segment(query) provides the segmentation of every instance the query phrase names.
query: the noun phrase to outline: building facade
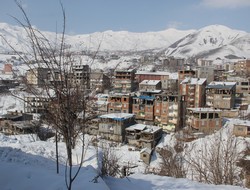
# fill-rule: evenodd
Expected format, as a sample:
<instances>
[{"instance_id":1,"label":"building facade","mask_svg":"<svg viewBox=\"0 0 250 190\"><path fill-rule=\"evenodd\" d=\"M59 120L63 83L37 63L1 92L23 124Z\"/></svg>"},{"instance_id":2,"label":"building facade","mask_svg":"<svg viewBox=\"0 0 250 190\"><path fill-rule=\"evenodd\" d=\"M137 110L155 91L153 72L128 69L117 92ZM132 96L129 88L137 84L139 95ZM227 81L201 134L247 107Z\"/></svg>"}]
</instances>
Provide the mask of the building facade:
<instances>
[{"instance_id":1,"label":"building facade","mask_svg":"<svg viewBox=\"0 0 250 190\"><path fill-rule=\"evenodd\" d=\"M206 106L213 108L220 109L230 109L234 108L235 104L236 86L236 82L212 82L208 84L206 88Z\"/></svg>"},{"instance_id":2,"label":"building facade","mask_svg":"<svg viewBox=\"0 0 250 190\"><path fill-rule=\"evenodd\" d=\"M213 133L218 130L222 127L222 122L223 120L221 116L221 110L210 108L188 108L187 111L186 122L186 126L190 128L192 131L197 132L201 132L205 134L209 134Z\"/></svg>"},{"instance_id":3,"label":"building facade","mask_svg":"<svg viewBox=\"0 0 250 190\"><path fill-rule=\"evenodd\" d=\"M205 106L206 98L205 94L206 86L206 78L186 78L180 83L179 88L179 94L183 96L184 96L184 100L186 103L186 107L189 108L203 107Z\"/></svg>"},{"instance_id":4,"label":"building facade","mask_svg":"<svg viewBox=\"0 0 250 190\"><path fill-rule=\"evenodd\" d=\"M114 85L114 89L113 89L115 93L128 93L133 92L136 88L135 74L135 70L134 69L130 69L128 70L116 70L115 73Z\"/></svg>"}]
</instances>

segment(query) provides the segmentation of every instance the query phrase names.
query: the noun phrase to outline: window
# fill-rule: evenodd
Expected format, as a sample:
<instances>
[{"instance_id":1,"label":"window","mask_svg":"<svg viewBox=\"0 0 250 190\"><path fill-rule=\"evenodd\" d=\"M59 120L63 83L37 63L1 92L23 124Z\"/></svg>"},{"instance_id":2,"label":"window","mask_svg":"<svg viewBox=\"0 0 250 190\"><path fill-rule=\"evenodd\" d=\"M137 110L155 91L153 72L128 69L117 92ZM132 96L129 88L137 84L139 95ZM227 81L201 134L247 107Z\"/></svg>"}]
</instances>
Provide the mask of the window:
<instances>
[{"instance_id":1,"label":"window","mask_svg":"<svg viewBox=\"0 0 250 190\"><path fill-rule=\"evenodd\" d=\"M207 113L201 113L201 119L206 119L207 117Z\"/></svg>"},{"instance_id":2,"label":"window","mask_svg":"<svg viewBox=\"0 0 250 190\"><path fill-rule=\"evenodd\" d=\"M213 119L213 113L209 113L209 119Z\"/></svg>"}]
</instances>

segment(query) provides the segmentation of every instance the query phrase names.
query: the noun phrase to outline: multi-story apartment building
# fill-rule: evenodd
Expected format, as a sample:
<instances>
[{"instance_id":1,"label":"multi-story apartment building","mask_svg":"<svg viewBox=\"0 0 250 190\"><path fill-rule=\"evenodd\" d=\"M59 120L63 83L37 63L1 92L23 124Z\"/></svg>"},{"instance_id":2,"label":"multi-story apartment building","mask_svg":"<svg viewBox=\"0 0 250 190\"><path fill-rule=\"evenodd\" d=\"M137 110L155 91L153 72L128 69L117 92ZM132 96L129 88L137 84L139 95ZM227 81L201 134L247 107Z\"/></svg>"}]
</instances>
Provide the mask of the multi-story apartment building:
<instances>
[{"instance_id":1,"label":"multi-story apartment building","mask_svg":"<svg viewBox=\"0 0 250 190\"><path fill-rule=\"evenodd\" d=\"M141 96L131 98L133 99L132 106L132 113L135 114L136 119L141 120L148 121L150 125L151 124L154 122L154 99L156 99L152 96L141 95Z\"/></svg>"},{"instance_id":2,"label":"multi-story apartment building","mask_svg":"<svg viewBox=\"0 0 250 190\"><path fill-rule=\"evenodd\" d=\"M40 87L44 86L45 85L47 81L48 73L49 69L47 68L37 67L39 68L35 68L27 70L26 75L26 79L28 84L30 85L34 85Z\"/></svg>"},{"instance_id":3,"label":"multi-story apartment building","mask_svg":"<svg viewBox=\"0 0 250 190\"><path fill-rule=\"evenodd\" d=\"M144 80L160 80L161 82L162 87L163 89L168 87L170 85L166 82L170 79L170 73L166 72L159 72L155 71L157 72L141 71L139 71L135 73L136 77L136 80L138 84L142 82Z\"/></svg>"},{"instance_id":4,"label":"multi-story apartment building","mask_svg":"<svg viewBox=\"0 0 250 190\"><path fill-rule=\"evenodd\" d=\"M114 92L119 93L127 93L132 92L136 89L135 74L135 69L130 69L128 70L117 70L115 71L114 88Z\"/></svg>"},{"instance_id":5,"label":"multi-story apartment building","mask_svg":"<svg viewBox=\"0 0 250 190\"><path fill-rule=\"evenodd\" d=\"M250 104L250 76L249 78L237 77L228 77L227 80L229 82L236 82L236 100L238 103L249 104Z\"/></svg>"},{"instance_id":6,"label":"multi-story apartment building","mask_svg":"<svg viewBox=\"0 0 250 190\"><path fill-rule=\"evenodd\" d=\"M209 83L213 81L214 81L214 68L210 66L211 67L206 66L202 67L203 66L198 66L200 67L196 67L197 71L197 78L205 78L207 79L207 83Z\"/></svg>"},{"instance_id":7,"label":"multi-story apartment building","mask_svg":"<svg viewBox=\"0 0 250 190\"><path fill-rule=\"evenodd\" d=\"M206 86L206 78L186 78L180 83L179 88L179 94L184 96L184 101L186 102L186 106L187 108L204 107L205 105L206 98L205 94Z\"/></svg>"},{"instance_id":8,"label":"multi-story apartment building","mask_svg":"<svg viewBox=\"0 0 250 190\"><path fill-rule=\"evenodd\" d=\"M45 113L49 105L49 98L45 96L39 96L41 97L33 96L27 96L26 98L25 96L24 103L24 112L27 113Z\"/></svg>"},{"instance_id":9,"label":"multi-story apartment building","mask_svg":"<svg viewBox=\"0 0 250 190\"><path fill-rule=\"evenodd\" d=\"M49 70L47 74L47 80L48 84L55 85L53 86L58 86L62 85L65 79L64 78L64 77L60 71L56 69L52 70Z\"/></svg>"},{"instance_id":10,"label":"multi-story apartment building","mask_svg":"<svg viewBox=\"0 0 250 190\"><path fill-rule=\"evenodd\" d=\"M104 73L103 72L102 70L93 70L95 71L91 71L90 76L90 88L94 90L98 93L101 93L105 91L103 90L107 90L110 89L111 85L111 82L109 77Z\"/></svg>"},{"instance_id":11,"label":"multi-story apartment building","mask_svg":"<svg viewBox=\"0 0 250 190\"><path fill-rule=\"evenodd\" d=\"M126 138L126 142L130 145L133 145L139 148L147 148L151 149L155 148L155 147L162 136L162 128L156 126L141 124L134 124L136 125L129 126L129 127L125 129L126 133L125 138Z\"/></svg>"},{"instance_id":12,"label":"multi-story apartment building","mask_svg":"<svg viewBox=\"0 0 250 190\"><path fill-rule=\"evenodd\" d=\"M108 113L131 113L132 111L132 99L130 95L122 94L111 94L113 95L109 95L108 100Z\"/></svg>"},{"instance_id":13,"label":"multi-story apartment building","mask_svg":"<svg viewBox=\"0 0 250 190\"><path fill-rule=\"evenodd\" d=\"M162 63L165 69L166 68L168 71L173 72L177 72L177 71L182 69L184 68L185 60L186 59L180 58L171 57L167 58L166 60L166 58L162 60Z\"/></svg>"},{"instance_id":14,"label":"multi-story apartment building","mask_svg":"<svg viewBox=\"0 0 250 190\"><path fill-rule=\"evenodd\" d=\"M186 123L186 127L188 127L194 131L201 132L202 132L206 134L210 134L218 130L222 127L222 122L223 120L221 116L221 110L210 108L188 108L187 110Z\"/></svg>"},{"instance_id":15,"label":"multi-story apartment building","mask_svg":"<svg viewBox=\"0 0 250 190\"><path fill-rule=\"evenodd\" d=\"M179 70L178 73L178 79L179 83L185 79L186 78L195 78L196 76L196 71L194 70Z\"/></svg>"},{"instance_id":16,"label":"multi-story apartment building","mask_svg":"<svg viewBox=\"0 0 250 190\"><path fill-rule=\"evenodd\" d=\"M112 114L107 114L99 116L100 121L99 122L99 127L98 132L101 137L107 139L107 140L111 140L119 142L124 142L125 140L125 133L126 135L125 129L130 126L134 124L135 124L135 119L133 114L125 113L110 113Z\"/></svg>"},{"instance_id":17,"label":"multi-story apartment building","mask_svg":"<svg viewBox=\"0 0 250 190\"><path fill-rule=\"evenodd\" d=\"M234 108L235 104L236 86L236 82L212 82L208 84L206 88L206 104L209 108L210 107L218 109L229 109Z\"/></svg>"},{"instance_id":18,"label":"multi-story apartment building","mask_svg":"<svg viewBox=\"0 0 250 190\"><path fill-rule=\"evenodd\" d=\"M234 66L234 69L237 74L243 76L241 75L250 76L250 61L249 59L247 60L241 60L237 62Z\"/></svg>"},{"instance_id":19,"label":"multi-story apartment building","mask_svg":"<svg viewBox=\"0 0 250 190\"><path fill-rule=\"evenodd\" d=\"M203 67L209 67L213 66L213 60L209 60L199 59L197 61L197 65Z\"/></svg>"},{"instance_id":20,"label":"multi-story apartment building","mask_svg":"<svg viewBox=\"0 0 250 190\"><path fill-rule=\"evenodd\" d=\"M183 127L184 115L184 103L182 97L182 96L175 95L171 94L157 94L159 95L155 95L154 110L154 120L158 125L162 127L164 131L172 131L177 130Z\"/></svg>"},{"instance_id":21,"label":"multi-story apartment building","mask_svg":"<svg viewBox=\"0 0 250 190\"><path fill-rule=\"evenodd\" d=\"M76 85L80 86L83 89L90 89L90 73L91 71L89 65L88 65L77 64L72 66L70 75L70 79L73 84Z\"/></svg>"},{"instance_id":22,"label":"multi-story apartment building","mask_svg":"<svg viewBox=\"0 0 250 190\"><path fill-rule=\"evenodd\" d=\"M144 80L140 83L139 84L139 90L140 92L144 92L151 91L151 92L161 90L161 81L159 80Z\"/></svg>"}]
</instances>

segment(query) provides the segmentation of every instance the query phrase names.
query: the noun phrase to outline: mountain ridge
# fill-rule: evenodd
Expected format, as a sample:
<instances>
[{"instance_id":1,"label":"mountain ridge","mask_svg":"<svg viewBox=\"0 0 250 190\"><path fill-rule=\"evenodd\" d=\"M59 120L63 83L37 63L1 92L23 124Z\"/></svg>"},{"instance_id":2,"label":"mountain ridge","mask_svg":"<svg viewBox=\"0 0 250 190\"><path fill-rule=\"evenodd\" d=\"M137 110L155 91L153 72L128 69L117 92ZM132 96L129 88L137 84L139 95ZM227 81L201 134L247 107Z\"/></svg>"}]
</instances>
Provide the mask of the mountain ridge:
<instances>
[{"instance_id":1,"label":"mountain ridge","mask_svg":"<svg viewBox=\"0 0 250 190\"><path fill-rule=\"evenodd\" d=\"M221 25L209 25L197 30L179 30L171 28L162 31L154 32L137 33L126 31L115 31L109 30L102 32L97 32L89 34L73 35L66 35L66 43L75 51L82 51L86 50L93 51L99 50L100 51L108 51L112 52L117 51L129 51L133 52L149 50L155 50L160 52L164 52L165 56L183 57L184 58L195 57L210 58L214 59L218 57L224 58L232 55L238 57L249 57L250 53L250 34L244 31L231 29L231 28ZM19 51L24 51L28 47L27 42L29 41L24 29L24 28L17 26L13 26L6 23L0 23L0 34L14 47ZM0 52L7 52L12 50L4 40L0 38ZM56 33L42 31L50 41L56 40Z\"/></svg>"}]
</instances>

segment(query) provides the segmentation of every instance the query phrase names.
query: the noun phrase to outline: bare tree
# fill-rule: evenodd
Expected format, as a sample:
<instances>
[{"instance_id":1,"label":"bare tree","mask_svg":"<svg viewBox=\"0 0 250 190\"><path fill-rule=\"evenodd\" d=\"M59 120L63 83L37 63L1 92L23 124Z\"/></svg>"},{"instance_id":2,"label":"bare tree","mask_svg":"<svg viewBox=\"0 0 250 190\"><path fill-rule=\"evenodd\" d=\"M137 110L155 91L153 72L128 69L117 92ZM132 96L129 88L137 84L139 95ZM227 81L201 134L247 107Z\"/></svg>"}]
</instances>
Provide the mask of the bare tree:
<instances>
[{"instance_id":1,"label":"bare tree","mask_svg":"<svg viewBox=\"0 0 250 190\"><path fill-rule=\"evenodd\" d=\"M239 176L243 170L235 164L241 159L243 155L243 151L241 148L240 143L235 136L234 137L230 131L223 135L221 132L215 136L215 137L208 141L196 144L194 142L186 151L187 153L186 160L190 166L190 174L194 180L207 183L216 184L223 184L234 185L239 184L241 180Z\"/></svg>"},{"instance_id":2,"label":"bare tree","mask_svg":"<svg viewBox=\"0 0 250 190\"><path fill-rule=\"evenodd\" d=\"M121 173L120 169L119 160L118 156L116 155L114 151L114 147L110 147L108 144L104 144L106 145L103 145L101 153L101 176L108 176L117 177L121 177Z\"/></svg>"},{"instance_id":3,"label":"bare tree","mask_svg":"<svg viewBox=\"0 0 250 190\"><path fill-rule=\"evenodd\" d=\"M47 36L32 26L31 22L21 4L16 1L16 3L23 15L24 21L20 21L18 18L13 17L23 28L25 30L29 40L31 50L24 55L18 51L2 36L5 41L20 57L23 62L28 66L29 70L42 84L40 89L38 89L32 85L29 84L25 76L23 82L26 86L27 91L35 97L41 97L41 93L47 98L48 102L44 115L44 119L55 129L58 134L62 136L66 146L67 154L67 161L65 175L66 184L68 189L72 189L72 185L79 172L83 162L84 150L84 128L88 127L88 122L92 117L93 115L91 111L91 103L88 99L89 90L88 87L88 81L83 76L80 80L74 72L76 67L80 65L84 65L80 62L77 63L76 58L65 41L66 40L65 29L66 19L64 7L61 4L63 20L62 32L61 34L57 34L55 40L48 39ZM80 160L78 169L73 172L73 164L72 151L76 144L76 140L79 135L82 135L82 155ZM46 75L40 75L35 70L39 68L42 68L46 70Z\"/></svg>"},{"instance_id":4,"label":"bare tree","mask_svg":"<svg viewBox=\"0 0 250 190\"><path fill-rule=\"evenodd\" d=\"M160 149L158 152L159 155L161 160L160 167L159 175L174 177L178 178L182 178L186 177L187 169L185 168L184 149L184 144L181 142L177 141L177 143L173 146L175 147L167 146L165 147Z\"/></svg>"}]
</instances>

